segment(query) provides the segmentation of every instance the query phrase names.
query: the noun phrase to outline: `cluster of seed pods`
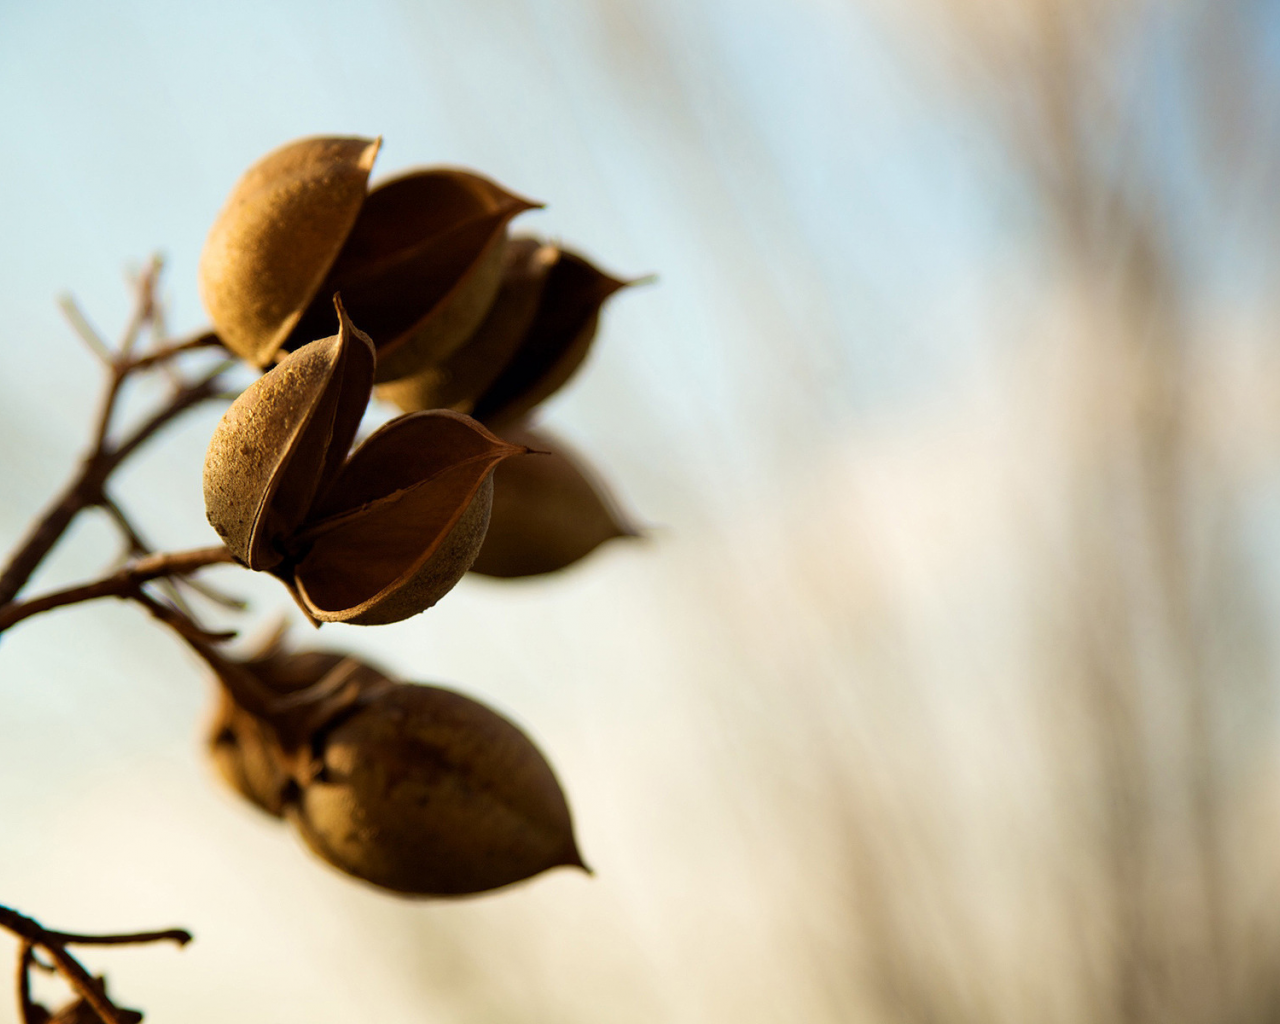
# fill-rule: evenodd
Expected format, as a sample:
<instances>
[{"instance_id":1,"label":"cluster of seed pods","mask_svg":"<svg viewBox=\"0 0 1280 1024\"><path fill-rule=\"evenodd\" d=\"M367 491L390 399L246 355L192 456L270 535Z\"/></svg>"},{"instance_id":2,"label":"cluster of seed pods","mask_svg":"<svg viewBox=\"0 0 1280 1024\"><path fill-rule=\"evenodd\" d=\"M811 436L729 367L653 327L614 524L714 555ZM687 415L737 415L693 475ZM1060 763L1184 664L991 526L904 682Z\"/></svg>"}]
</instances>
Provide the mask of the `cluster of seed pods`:
<instances>
[{"instance_id":1,"label":"cluster of seed pods","mask_svg":"<svg viewBox=\"0 0 1280 1024\"><path fill-rule=\"evenodd\" d=\"M260 159L239 181L212 229L199 266L201 294L224 346L266 372L232 404L211 439L203 473L207 515L237 561L280 578L310 621L374 625L402 620L433 606L469 569L505 578L564 569L610 538L635 534L611 498L582 462L529 421L536 406L570 380L588 354L604 302L625 285L579 255L533 237L509 238L511 219L537 205L472 172L447 167L410 172L370 189L368 181L380 140L314 137L289 144ZM557 865L581 865L563 792L544 758L517 727L474 700L442 688L397 682L365 663L338 654L286 653L276 647L243 662L203 650L219 676L221 700L211 748L222 775L256 807L291 821L315 853L353 875L388 889L415 894L458 894L493 889ZM351 449L374 392L405 411Z\"/></svg>"}]
</instances>

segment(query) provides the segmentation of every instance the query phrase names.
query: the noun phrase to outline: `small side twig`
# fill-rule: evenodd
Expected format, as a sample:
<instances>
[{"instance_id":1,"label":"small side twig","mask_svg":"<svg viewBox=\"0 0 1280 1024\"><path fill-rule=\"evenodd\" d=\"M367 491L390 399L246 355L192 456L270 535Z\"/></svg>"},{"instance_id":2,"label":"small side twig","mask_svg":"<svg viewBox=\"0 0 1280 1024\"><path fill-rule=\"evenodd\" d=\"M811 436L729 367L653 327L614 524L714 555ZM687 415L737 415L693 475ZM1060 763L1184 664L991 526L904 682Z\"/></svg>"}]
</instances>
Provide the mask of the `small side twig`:
<instances>
[{"instance_id":1,"label":"small side twig","mask_svg":"<svg viewBox=\"0 0 1280 1024\"><path fill-rule=\"evenodd\" d=\"M96 581L54 592L23 602L12 603L0 609L0 632L29 617L55 608L107 597L134 597L143 583L156 579L186 575L206 566L233 562L234 558L225 546L218 545L181 552L155 554L135 561L116 572Z\"/></svg>"},{"instance_id":2,"label":"small side twig","mask_svg":"<svg viewBox=\"0 0 1280 1024\"><path fill-rule=\"evenodd\" d=\"M94 936L52 931L46 929L35 920L11 908L0 905L0 926L18 937L22 943L19 961L18 993L25 1024L33 1024L45 1018L30 996L29 971L35 959L34 951L37 946L46 951L56 967L79 997L89 1004L106 1024L127 1024L127 1019L105 994L105 989L65 947L70 944L116 945L172 941L185 946L193 937L184 929L169 929L161 931Z\"/></svg>"},{"instance_id":3,"label":"small side twig","mask_svg":"<svg viewBox=\"0 0 1280 1024\"><path fill-rule=\"evenodd\" d=\"M61 295L57 301L59 308L77 335L103 364L110 367L114 360L114 356L107 344L85 315L71 295Z\"/></svg>"},{"instance_id":4,"label":"small side twig","mask_svg":"<svg viewBox=\"0 0 1280 1024\"><path fill-rule=\"evenodd\" d=\"M204 377L177 392L168 403L115 448L98 446L84 459L78 472L37 521L11 558L0 577L0 606L12 601L79 512L102 502L104 482L118 466L161 428L187 410L219 394L220 376L226 367L220 365Z\"/></svg>"}]
</instances>

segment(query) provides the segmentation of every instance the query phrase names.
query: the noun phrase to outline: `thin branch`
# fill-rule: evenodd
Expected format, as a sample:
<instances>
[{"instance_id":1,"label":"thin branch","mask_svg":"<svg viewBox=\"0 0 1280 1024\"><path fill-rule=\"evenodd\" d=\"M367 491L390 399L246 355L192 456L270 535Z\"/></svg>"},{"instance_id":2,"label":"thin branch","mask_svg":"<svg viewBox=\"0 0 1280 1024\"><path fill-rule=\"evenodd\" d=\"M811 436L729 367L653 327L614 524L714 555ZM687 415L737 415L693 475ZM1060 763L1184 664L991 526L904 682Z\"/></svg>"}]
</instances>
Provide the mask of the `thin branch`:
<instances>
[{"instance_id":1,"label":"thin branch","mask_svg":"<svg viewBox=\"0 0 1280 1024\"><path fill-rule=\"evenodd\" d=\"M208 601L227 610L241 612L246 611L250 606L248 601L233 596L203 581L188 577L178 577L177 583Z\"/></svg>"},{"instance_id":2,"label":"thin branch","mask_svg":"<svg viewBox=\"0 0 1280 1024\"><path fill-rule=\"evenodd\" d=\"M24 1021L34 1021L38 1015L30 996L28 973L34 957L34 947L38 946L48 953L58 970L79 996L91 1006L106 1024L125 1024L128 1020L106 995L104 985L92 977L79 961L65 950L68 943L106 945L171 941L184 945L192 939L190 933L183 929L169 929L163 931L96 936L49 931L33 919L0 904L0 926L19 937L22 942L19 970L19 997L23 1010Z\"/></svg>"},{"instance_id":3,"label":"thin branch","mask_svg":"<svg viewBox=\"0 0 1280 1024\"><path fill-rule=\"evenodd\" d=\"M176 604L167 604L157 599L140 587L132 592L121 595L137 602L149 611L160 621L166 624L185 640L206 645L222 643L236 638L238 634L235 630L223 631L213 631L206 629L193 619L185 608Z\"/></svg>"},{"instance_id":4,"label":"thin branch","mask_svg":"<svg viewBox=\"0 0 1280 1024\"><path fill-rule=\"evenodd\" d=\"M77 474L34 524L30 532L14 553L0 578L0 608L12 601L79 512L88 507L102 503L105 480L120 464L161 428L190 408L217 395L219 378L225 367L220 366L205 377L175 394L169 404L144 423L128 438L114 449L97 448L84 459Z\"/></svg>"},{"instance_id":5,"label":"thin branch","mask_svg":"<svg viewBox=\"0 0 1280 1024\"><path fill-rule=\"evenodd\" d=\"M210 565L234 562L231 553L222 545L181 552L159 554L140 559L108 576L93 582L55 592L23 602L12 603L0 609L0 632L29 617L55 608L107 597L134 597L143 583L160 578L184 575Z\"/></svg>"},{"instance_id":6,"label":"thin branch","mask_svg":"<svg viewBox=\"0 0 1280 1024\"><path fill-rule=\"evenodd\" d=\"M34 959L34 947L29 940L24 939L21 944L19 956L17 979L18 1000L23 1024L42 1024L40 1010L32 1000L30 982L30 972Z\"/></svg>"},{"instance_id":7,"label":"thin branch","mask_svg":"<svg viewBox=\"0 0 1280 1024\"><path fill-rule=\"evenodd\" d=\"M154 550L142 537L123 510L112 498L104 493L98 504L114 522L124 538L126 547L126 557L133 558L153 554Z\"/></svg>"},{"instance_id":8,"label":"thin branch","mask_svg":"<svg viewBox=\"0 0 1280 1024\"><path fill-rule=\"evenodd\" d=\"M220 364L197 382L178 392L167 406L143 424L127 439L108 454L109 472L160 429L183 412L202 402L223 395L217 389L221 375L234 365L234 361L227 361Z\"/></svg>"},{"instance_id":9,"label":"thin branch","mask_svg":"<svg viewBox=\"0 0 1280 1024\"><path fill-rule=\"evenodd\" d=\"M163 266L163 259L158 255L153 255L146 265L133 281L137 294L135 311L123 334L118 350L122 361L128 360L143 329L151 322L156 310L155 286Z\"/></svg>"},{"instance_id":10,"label":"thin branch","mask_svg":"<svg viewBox=\"0 0 1280 1024\"><path fill-rule=\"evenodd\" d=\"M177 356L188 352L222 347L222 343L218 335L212 331L207 331L200 334L153 350L130 361L129 366L131 371L146 370L156 365L170 361Z\"/></svg>"},{"instance_id":11,"label":"thin branch","mask_svg":"<svg viewBox=\"0 0 1280 1024\"><path fill-rule=\"evenodd\" d=\"M51 951L50 946L67 944L84 945L104 945L143 944L162 941L173 941L183 946L192 941L192 936L186 929L176 928L143 932L94 935L56 931L48 929L35 920L8 906L0 905L0 927L17 936L29 946L38 946Z\"/></svg>"},{"instance_id":12,"label":"thin branch","mask_svg":"<svg viewBox=\"0 0 1280 1024\"><path fill-rule=\"evenodd\" d=\"M64 932L42 929L46 937L51 941L66 945L84 945L105 946L154 943L164 941L171 941L180 946L185 946L193 940L193 936L188 930L180 928L167 929L141 932L100 935L90 935Z\"/></svg>"},{"instance_id":13,"label":"thin branch","mask_svg":"<svg viewBox=\"0 0 1280 1024\"><path fill-rule=\"evenodd\" d=\"M120 1010L105 996L105 986L96 981L76 958L66 952L64 947L57 945L45 945L41 943L54 961L59 971L77 994L91 1006L106 1024L128 1024L127 1019L121 1015Z\"/></svg>"},{"instance_id":14,"label":"thin branch","mask_svg":"<svg viewBox=\"0 0 1280 1024\"><path fill-rule=\"evenodd\" d=\"M56 302L63 314L77 335L103 364L109 367L114 363L115 358L106 342L92 325L71 295L67 294L59 297Z\"/></svg>"}]
</instances>

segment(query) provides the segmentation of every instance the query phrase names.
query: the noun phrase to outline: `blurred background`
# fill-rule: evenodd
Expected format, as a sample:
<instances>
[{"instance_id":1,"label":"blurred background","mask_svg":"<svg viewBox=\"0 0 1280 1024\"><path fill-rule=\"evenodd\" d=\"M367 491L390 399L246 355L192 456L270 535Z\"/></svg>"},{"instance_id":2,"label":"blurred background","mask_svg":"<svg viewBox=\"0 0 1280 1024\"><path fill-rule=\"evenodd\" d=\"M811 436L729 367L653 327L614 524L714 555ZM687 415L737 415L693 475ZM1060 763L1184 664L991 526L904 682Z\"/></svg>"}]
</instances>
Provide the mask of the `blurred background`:
<instances>
[{"instance_id":1,"label":"blurred background","mask_svg":"<svg viewBox=\"0 0 1280 1024\"><path fill-rule=\"evenodd\" d=\"M508 891L462 902L406 902L351 882L310 857L292 835L218 787L202 756L211 685L194 659L134 609L112 601L24 622L0 643L0 899L58 928L109 932L184 924L197 934L193 947L91 951L119 1000L158 1021L601 1022L1259 1022L1280 1020L1280 361L1275 338L1280 176L1280 3L1267 0L428 0L197 5L0 0L0 367L0 536L9 547L70 472L88 436L101 373L56 309L67 291L109 337L129 316L128 272L162 251L171 330L203 326L194 273L205 233L236 177L265 151L302 134L382 134L381 175L429 162L467 165L549 205L515 224L565 242L620 276L659 275L611 302L590 363L542 419L600 470L648 539L612 543L556 578L509 583L469 578L432 612L393 627L295 626L295 640L361 651L407 678L456 686L506 712L533 735L561 774L595 878L561 870ZM121 475L114 492L160 548L207 545L199 467L219 411L206 407L160 438ZM119 547L110 522L87 514L32 583L32 592L97 576ZM251 601L259 628L292 609L283 589L226 568L209 577Z\"/></svg>"}]
</instances>

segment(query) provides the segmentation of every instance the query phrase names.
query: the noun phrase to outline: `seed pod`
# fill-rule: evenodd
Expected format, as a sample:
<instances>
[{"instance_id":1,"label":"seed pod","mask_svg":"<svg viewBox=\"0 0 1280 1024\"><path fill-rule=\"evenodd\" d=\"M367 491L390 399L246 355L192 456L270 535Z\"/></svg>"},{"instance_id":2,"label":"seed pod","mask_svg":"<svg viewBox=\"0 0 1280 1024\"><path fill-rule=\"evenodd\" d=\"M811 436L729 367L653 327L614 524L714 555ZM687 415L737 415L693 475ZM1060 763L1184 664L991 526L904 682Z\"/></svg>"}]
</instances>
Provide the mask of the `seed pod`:
<instances>
[{"instance_id":1,"label":"seed pod","mask_svg":"<svg viewBox=\"0 0 1280 1024\"><path fill-rule=\"evenodd\" d=\"M296 567L297 591L304 606L317 620L372 624L398 621L431 606L460 580L476 557L487 527L492 496L492 471L503 459L526 450L501 440L467 417L441 410L400 417L375 432L353 455L311 516L312 524L301 536L312 545Z\"/></svg>"},{"instance_id":2,"label":"seed pod","mask_svg":"<svg viewBox=\"0 0 1280 1024\"><path fill-rule=\"evenodd\" d=\"M210 442L204 469L204 492L208 519L237 559L254 570L272 569L284 559L290 540L305 520L314 499L334 480L356 432L372 391L374 352L368 336L355 328L338 305L341 322L338 334L304 346L244 391L223 416Z\"/></svg>"},{"instance_id":3,"label":"seed pod","mask_svg":"<svg viewBox=\"0 0 1280 1024\"><path fill-rule=\"evenodd\" d=\"M314 852L343 871L382 887L415 895L456 895L479 892L507 885L559 865L582 866L565 797L550 767L532 742L515 726L478 702L442 688L401 683L387 690L329 732L321 742L320 771L285 811Z\"/></svg>"},{"instance_id":4,"label":"seed pod","mask_svg":"<svg viewBox=\"0 0 1280 1024\"><path fill-rule=\"evenodd\" d=\"M269 570L283 580L311 620L377 624L401 620L428 608L456 584L475 559L487 528L492 494L491 472L501 460L526 450L501 440L470 418L448 411L408 415L387 423L346 459L372 388L374 355L368 338L353 327L339 302L340 333L294 352L242 394L219 423L206 456L204 482L207 516L236 558L252 569Z\"/></svg>"},{"instance_id":5,"label":"seed pod","mask_svg":"<svg viewBox=\"0 0 1280 1024\"><path fill-rule=\"evenodd\" d=\"M200 265L201 294L218 331L230 348L259 366L268 366L281 350L295 350L313 339L333 333L337 325L328 301L335 292L343 293L354 318L369 332L377 349L379 381L403 377L447 356L476 330L493 301L500 283L507 224L516 215L537 205L465 170L443 168L410 173L366 192L367 179L380 142L362 139L318 138L291 143L258 161L236 186L209 236Z\"/></svg>"},{"instance_id":6,"label":"seed pod","mask_svg":"<svg viewBox=\"0 0 1280 1024\"><path fill-rule=\"evenodd\" d=\"M470 571L506 579L556 571L577 562L610 538L639 536L627 522L602 484L593 478L564 445L540 431L513 428L503 434L507 440L533 450L533 457L506 462L495 471L493 508L484 542Z\"/></svg>"},{"instance_id":7,"label":"seed pod","mask_svg":"<svg viewBox=\"0 0 1280 1024\"><path fill-rule=\"evenodd\" d=\"M608 298L627 284L604 273L580 256L561 249L560 258L550 270L536 316L519 348L500 374L476 400L471 412L477 419L498 428L523 418L531 409L565 384L583 363L596 334L600 309Z\"/></svg>"},{"instance_id":8,"label":"seed pod","mask_svg":"<svg viewBox=\"0 0 1280 1024\"><path fill-rule=\"evenodd\" d=\"M602 303L628 283L605 274L580 255L529 239L516 239L505 268L503 286L483 326L447 361L421 369L416 376L380 388L379 394L407 411L444 406L467 412L496 430L519 421L535 406L564 385L584 362L596 332Z\"/></svg>"},{"instance_id":9,"label":"seed pod","mask_svg":"<svg viewBox=\"0 0 1280 1024\"><path fill-rule=\"evenodd\" d=\"M340 653L316 651L285 653L275 640L257 658L233 662L226 658L218 676L219 700L209 734L209 751L215 768L228 785L255 806L273 816L281 818L285 804L296 790L298 747L308 748L314 732L379 688L390 684L389 678L377 668ZM355 692L343 699L338 687L353 687ZM249 708L242 704L249 686Z\"/></svg>"},{"instance_id":10,"label":"seed pod","mask_svg":"<svg viewBox=\"0 0 1280 1024\"><path fill-rule=\"evenodd\" d=\"M502 282L497 295L483 322L471 338L448 358L407 377L378 386L378 396L408 411L447 408L469 413L477 397L492 383L519 348L535 318L550 271L560 257L557 249L532 238L518 238L510 241L505 249Z\"/></svg>"},{"instance_id":11,"label":"seed pod","mask_svg":"<svg viewBox=\"0 0 1280 1024\"><path fill-rule=\"evenodd\" d=\"M358 138L309 138L286 144L254 164L238 182L211 229L199 263L200 294L223 342L233 351L261 367L269 364L317 293L355 223L364 201L367 181L381 141Z\"/></svg>"},{"instance_id":12,"label":"seed pod","mask_svg":"<svg viewBox=\"0 0 1280 1024\"><path fill-rule=\"evenodd\" d=\"M515 215L537 206L481 176L458 169L435 169L411 173L378 186L370 192L359 217L320 294L342 292L352 315L374 338L378 354L378 381L395 380L445 358L476 330L495 298L501 281L507 224ZM306 313L296 333L305 338L332 332L332 310L318 302Z\"/></svg>"}]
</instances>

